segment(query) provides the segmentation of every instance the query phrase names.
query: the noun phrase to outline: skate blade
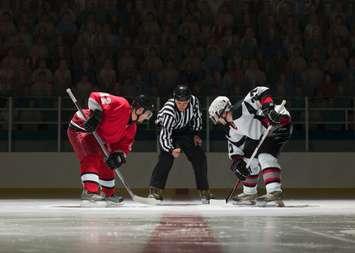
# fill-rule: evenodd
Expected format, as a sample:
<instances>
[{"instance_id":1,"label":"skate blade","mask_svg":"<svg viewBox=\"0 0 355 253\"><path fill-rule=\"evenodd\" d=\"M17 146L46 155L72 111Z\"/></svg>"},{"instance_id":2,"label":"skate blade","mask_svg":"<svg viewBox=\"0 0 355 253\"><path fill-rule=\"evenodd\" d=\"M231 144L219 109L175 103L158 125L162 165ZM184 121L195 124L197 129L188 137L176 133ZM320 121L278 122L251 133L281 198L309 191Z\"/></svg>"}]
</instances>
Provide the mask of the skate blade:
<instances>
[{"instance_id":1,"label":"skate blade","mask_svg":"<svg viewBox=\"0 0 355 253\"><path fill-rule=\"evenodd\" d=\"M256 202L251 200L246 200L248 201L232 201L232 204L238 206L253 206L257 203Z\"/></svg>"},{"instance_id":2,"label":"skate blade","mask_svg":"<svg viewBox=\"0 0 355 253\"><path fill-rule=\"evenodd\" d=\"M113 202L109 201L106 202L106 206L107 208L111 208L118 207L124 205L123 201L118 203Z\"/></svg>"},{"instance_id":3,"label":"skate blade","mask_svg":"<svg viewBox=\"0 0 355 253\"><path fill-rule=\"evenodd\" d=\"M96 201L82 200L80 206L80 207L89 208L105 208L107 205L106 201Z\"/></svg>"},{"instance_id":4,"label":"skate blade","mask_svg":"<svg viewBox=\"0 0 355 253\"><path fill-rule=\"evenodd\" d=\"M283 201L281 200L277 200L268 202L264 201L257 201L256 204L257 207L285 207L285 205Z\"/></svg>"}]
</instances>

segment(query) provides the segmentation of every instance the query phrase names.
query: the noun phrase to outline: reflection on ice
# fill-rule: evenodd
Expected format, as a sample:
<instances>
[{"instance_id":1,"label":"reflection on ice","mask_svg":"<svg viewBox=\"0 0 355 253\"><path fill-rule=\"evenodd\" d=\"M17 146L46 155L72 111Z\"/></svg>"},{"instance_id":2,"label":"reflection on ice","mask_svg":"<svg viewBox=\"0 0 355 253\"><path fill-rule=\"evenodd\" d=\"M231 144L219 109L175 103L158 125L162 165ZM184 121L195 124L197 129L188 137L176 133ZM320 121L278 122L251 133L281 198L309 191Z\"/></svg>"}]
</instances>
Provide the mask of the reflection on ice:
<instances>
[{"instance_id":1,"label":"reflection on ice","mask_svg":"<svg viewBox=\"0 0 355 253\"><path fill-rule=\"evenodd\" d=\"M224 200L213 200L210 206L200 205L198 201L177 202L169 201L160 206L149 206L128 201L122 206L115 208L81 208L78 200L55 199L45 200L0 200L0 242L1 252L82 252L89 253L94 252L107 253L118 252L122 253L179 252L296 252L353 252L355 245L355 200L285 200L286 208L270 207L266 208L258 207L241 207L230 205L226 205Z\"/></svg>"}]
</instances>

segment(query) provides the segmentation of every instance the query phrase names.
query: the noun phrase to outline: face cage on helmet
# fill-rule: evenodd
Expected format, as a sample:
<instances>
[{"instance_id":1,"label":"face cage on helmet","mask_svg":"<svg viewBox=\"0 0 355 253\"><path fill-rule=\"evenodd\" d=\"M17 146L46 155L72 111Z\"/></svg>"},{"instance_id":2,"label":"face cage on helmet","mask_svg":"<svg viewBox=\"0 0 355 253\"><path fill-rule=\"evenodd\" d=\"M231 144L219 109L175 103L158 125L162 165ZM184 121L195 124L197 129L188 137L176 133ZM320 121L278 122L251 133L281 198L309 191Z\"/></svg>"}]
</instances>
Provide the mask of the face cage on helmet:
<instances>
[{"instance_id":1,"label":"face cage on helmet","mask_svg":"<svg viewBox=\"0 0 355 253\"><path fill-rule=\"evenodd\" d=\"M143 108L143 112L142 113L138 115L137 113L138 118L139 117L145 113L148 112L146 120L149 120L153 115L153 113L151 109L146 109L145 107L141 106L135 109L136 110L140 108Z\"/></svg>"},{"instance_id":2,"label":"face cage on helmet","mask_svg":"<svg viewBox=\"0 0 355 253\"><path fill-rule=\"evenodd\" d=\"M148 120L153 116L153 112L150 110L144 110L142 114L145 114L143 113L148 112L146 120Z\"/></svg>"},{"instance_id":3,"label":"face cage on helmet","mask_svg":"<svg viewBox=\"0 0 355 253\"><path fill-rule=\"evenodd\" d=\"M214 115L210 115L210 118L214 124L217 124L219 119L222 118L226 121L224 117L222 117L222 114L225 112L231 111L232 107L231 105L227 103L225 107L218 112L217 111Z\"/></svg>"}]
</instances>

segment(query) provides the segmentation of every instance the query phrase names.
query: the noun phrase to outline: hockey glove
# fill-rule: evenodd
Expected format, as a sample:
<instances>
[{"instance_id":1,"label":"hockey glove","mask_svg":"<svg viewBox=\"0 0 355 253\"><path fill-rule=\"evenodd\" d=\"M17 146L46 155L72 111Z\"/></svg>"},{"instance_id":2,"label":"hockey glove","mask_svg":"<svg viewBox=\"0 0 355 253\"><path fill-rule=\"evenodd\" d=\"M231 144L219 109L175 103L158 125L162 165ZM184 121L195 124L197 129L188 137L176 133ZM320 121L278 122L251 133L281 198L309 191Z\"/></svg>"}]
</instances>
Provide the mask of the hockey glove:
<instances>
[{"instance_id":1,"label":"hockey glove","mask_svg":"<svg viewBox=\"0 0 355 253\"><path fill-rule=\"evenodd\" d=\"M282 115L275 111L273 103L269 103L262 105L262 108L261 108L264 114L268 119L271 124L274 125L279 125L281 123L281 119Z\"/></svg>"},{"instance_id":2,"label":"hockey glove","mask_svg":"<svg viewBox=\"0 0 355 253\"><path fill-rule=\"evenodd\" d=\"M96 129L98 125L101 121L102 117L102 111L98 110L93 110L95 111L91 111L90 116L84 123L84 127L87 132L94 132Z\"/></svg>"},{"instance_id":3,"label":"hockey glove","mask_svg":"<svg viewBox=\"0 0 355 253\"><path fill-rule=\"evenodd\" d=\"M112 169L114 169L119 168L122 164L126 163L126 159L124 153L122 152L114 152L110 154L105 160L106 165Z\"/></svg>"},{"instance_id":4,"label":"hockey glove","mask_svg":"<svg viewBox=\"0 0 355 253\"><path fill-rule=\"evenodd\" d=\"M288 124L289 125L280 125L280 126L275 128L271 133L270 136L274 139L276 143L282 144L286 143L289 139L292 133L292 125Z\"/></svg>"},{"instance_id":5,"label":"hockey glove","mask_svg":"<svg viewBox=\"0 0 355 253\"><path fill-rule=\"evenodd\" d=\"M233 161L231 166L230 168L233 173L242 181L243 181L247 178L246 177L250 175L250 171L247 167L246 169L246 164L242 156L237 155L233 155L232 157Z\"/></svg>"}]
</instances>

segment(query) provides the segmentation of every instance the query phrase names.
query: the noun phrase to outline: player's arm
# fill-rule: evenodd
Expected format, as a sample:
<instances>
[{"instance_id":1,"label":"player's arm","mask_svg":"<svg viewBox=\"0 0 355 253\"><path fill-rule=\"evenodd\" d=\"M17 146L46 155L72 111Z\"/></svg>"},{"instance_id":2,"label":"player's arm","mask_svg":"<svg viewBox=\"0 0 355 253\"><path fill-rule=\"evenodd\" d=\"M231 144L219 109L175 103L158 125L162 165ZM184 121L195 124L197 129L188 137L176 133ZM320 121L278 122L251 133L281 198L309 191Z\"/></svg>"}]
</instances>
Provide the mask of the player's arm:
<instances>
[{"instance_id":1,"label":"player's arm","mask_svg":"<svg viewBox=\"0 0 355 253\"><path fill-rule=\"evenodd\" d=\"M92 132L96 130L101 121L103 117L103 109L102 102L109 101L111 100L104 97L109 97L109 94L105 93L96 92L92 92L89 97L88 102L89 114L88 118L84 123L84 127L87 132Z\"/></svg>"},{"instance_id":2,"label":"player's arm","mask_svg":"<svg viewBox=\"0 0 355 253\"><path fill-rule=\"evenodd\" d=\"M109 156L105 161L108 167L109 167L113 169L121 167L122 165L126 163L126 158L129 152L131 152L134 141L134 137L128 137L132 135L126 134L123 139L116 143L110 144L110 148L112 151ZM131 130L134 131L136 130Z\"/></svg>"},{"instance_id":3,"label":"player's arm","mask_svg":"<svg viewBox=\"0 0 355 253\"><path fill-rule=\"evenodd\" d=\"M275 110L275 106L273 98L271 94L271 90L267 87L259 86L249 92L245 99L245 101L250 103L254 106L256 110L261 109L263 113L267 118L270 124L277 125L281 124L282 118L282 114L281 114Z\"/></svg>"},{"instance_id":4,"label":"player's arm","mask_svg":"<svg viewBox=\"0 0 355 253\"><path fill-rule=\"evenodd\" d=\"M229 157L232 161L232 163L230 167L230 169L241 181L245 181L246 177L250 175L250 170L246 167L246 163L244 160L244 153L243 151L237 143L230 140L228 140L228 147Z\"/></svg>"},{"instance_id":5,"label":"player's arm","mask_svg":"<svg viewBox=\"0 0 355 253\"><path fill-rule=\"evenodd\" d=\"M161 125L161 129L159 137L159 142L162 149L167 152L172 153L172 152L175 148L173 144L172 137L172 131L173 125L175 120L173 116L169 114L165 114L163 117L163 119Z\"/></svg>"}]
</instances>

